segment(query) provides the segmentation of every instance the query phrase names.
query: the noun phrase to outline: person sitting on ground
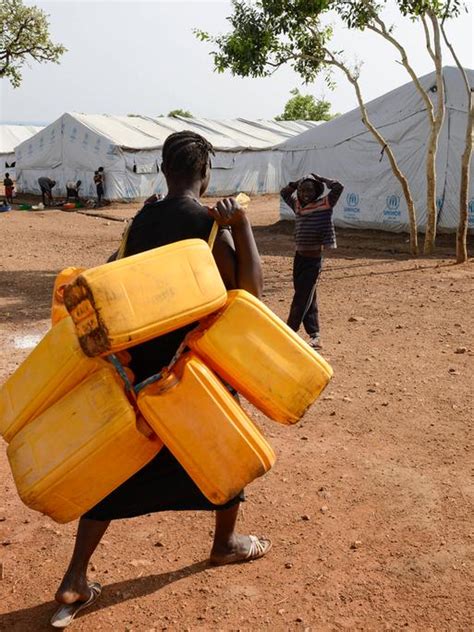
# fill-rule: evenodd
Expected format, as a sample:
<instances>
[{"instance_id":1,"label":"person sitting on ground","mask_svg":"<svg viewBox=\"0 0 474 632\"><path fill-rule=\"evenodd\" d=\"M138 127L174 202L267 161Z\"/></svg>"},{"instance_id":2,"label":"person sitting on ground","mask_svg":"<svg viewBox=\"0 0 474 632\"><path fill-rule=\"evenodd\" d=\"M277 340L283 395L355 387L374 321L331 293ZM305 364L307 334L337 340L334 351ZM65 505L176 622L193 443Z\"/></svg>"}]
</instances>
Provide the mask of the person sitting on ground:
<instances>
[{"instance_id":1,"label":"person sitting on ground","mask_svg":"<svg viewBox=\"0 0 474 632\"><path fill-rule=\"evenodd\" d=\"M13 199L14 183L12 179L10 177L9 173L6 173L5 176L3 183L5 191L5 196L7 205L8 204L13 204Z\"/></svg>"},{"instance_id":2,"label":"person sitting on ground","mask_svg":"<svg viewBox=\"0 0 474 632\"><path fill-rule=\"evenodd\" d=\"M302 323L310 339L309 344L316 349L321 349L319 314L318 309L316 287L322 268L322 250L328 248L336 248L336 238L333 220L333 209L343 190L342 184L334 180L330 180L314 174L302 178L296 182L291 182L280 191L283 199L296 215L295 230L295 242L296 250L293 263L293 274L294 294L287 323L294 331L298 331ZM323 197L325 186L329 189L329 193Z\"/></svg>"},{"instance_id":3,"label":"person sitting on ground","mask_svg":"<svg viewBox=\"0 0 474 632\"><path fill-rule=\"evenodd\" d=\"M78 201L79 199L79 191L82 183L80 179L77 182L71 181L66 182L66 201L67 203L70 199Z\"/></svg>"},{"instance_id":4,"label":"person sitting on ground","mask_svg":"<svg viewBox=\"0 0 474 632\"><path fill-rule=\"evenodd\" d=\"M53 199L52 190L56 184L56 182L48 177L41 177L37 180L40 187L42 196L42 202L44 206L51 206L53 203Z\"/></svg>"},{"instance_id":5,"label":"person sitting on ground","mask_svg":"<svg viewBox=\"0 0 474 632\"><path fill-rule=\"evenodd\" d=\"M220 226L213 249L213 255L225 285L228 289L241 288L259 297L262 291L262 276L261 263L249 220L243 208L232 198L223 199L211 208L201 205L200 198L207 189L210 177L210 156L214 154L212 145L201 136L189 130L171 134L165 141L162 152L162 169L167 182L168 192L165 198L146 204L135 216L127 235L124 250L125 257L186 239L199 238L208 241L214 221ZM52 619L52 623L71 620L80 609L92 603L100 593L100 585L87 582L87 569L89 561L111 521L162 511L199 510L216 512L215 532L210 557L211 564L220 565L253 560L264 556L271 549L271 541L267 538L237 534L235 529L240 503L245 499L242 491L224 505L214 505L207 499L168 449L164 447L150 463L80 518L72 559L56 595L56 600L64 604ZM185 336L195 325L190 325L129 349L132 359L130 365L137 383L155 374L170 363Z\"/></svg>"}]
</instances>

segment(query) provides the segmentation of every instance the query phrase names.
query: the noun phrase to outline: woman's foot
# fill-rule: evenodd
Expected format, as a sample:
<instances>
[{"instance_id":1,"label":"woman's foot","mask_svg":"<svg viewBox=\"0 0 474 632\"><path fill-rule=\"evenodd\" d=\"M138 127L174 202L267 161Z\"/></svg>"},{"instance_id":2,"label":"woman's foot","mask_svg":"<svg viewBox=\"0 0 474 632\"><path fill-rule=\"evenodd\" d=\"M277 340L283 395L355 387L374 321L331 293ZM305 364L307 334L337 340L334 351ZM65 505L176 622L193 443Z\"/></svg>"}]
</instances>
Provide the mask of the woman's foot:
<instances>
[{"instance_id":1,"label":"woman's foot","mask_svg":"<svg viewBox=\"0 0 474 632\"><path fill-rule=\"evenodd\" d=\"M100 596L102 589L101 585L95 582L89 582L88 585L89 596L87 600L77 600L72 603L63 603L53 615L50 621L51 627L63 629L69 626L80 612L87 608L91 607L97 600Z\"/></svg>"},{"instance_id":2,"label":"woman's foot","mask_svg":"<svg viewBox=\"0 0 474 632\"><path fill-rule=\"evenodd\" d=\"M64 604L71 604L79 601L84 602L90 598L91 590L85 573L74 573L68 570L65 575L55 596L55 600L59 603Z\"/></svg>"},{"instance_id":3,"label":"woman's foot","mask_svg":"<svg viewBox=\"0 0 474 632\"><path fill-rule=\"evenodd\" d=\"M272 547L272 543L270 539L263 537L259 537L252 535L247 536L234 534L227 543L223 544L215 542L211 551L210 562L213 565L223 565L227 564L251 561L262 557L268 553Z\"/></svg>"}]
</instances>

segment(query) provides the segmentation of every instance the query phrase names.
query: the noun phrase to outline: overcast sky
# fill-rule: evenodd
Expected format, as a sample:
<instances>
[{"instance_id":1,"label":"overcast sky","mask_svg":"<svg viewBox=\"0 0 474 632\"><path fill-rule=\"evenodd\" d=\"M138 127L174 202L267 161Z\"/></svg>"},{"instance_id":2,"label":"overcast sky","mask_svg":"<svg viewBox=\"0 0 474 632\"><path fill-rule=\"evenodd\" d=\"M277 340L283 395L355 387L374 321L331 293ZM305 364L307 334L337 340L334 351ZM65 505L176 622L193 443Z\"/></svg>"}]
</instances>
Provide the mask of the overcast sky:
<instances>
[{"instance_id":1,"label":"overcast sky","mask_svg":"<svg viewBox=\"0 0 474 632\"><path fill-rule=\"evenodd\" d=\"M231 12L231 4L226 0L202 1L93 1L61 0L35 3L49 13L53 40L64 44L69 49L58 64L34 64L24 69L22 86L14 90L5 80L1 80L0 117L3 122L49 123L66 111L124 114L133 113L155 116L176 108L187 108L196 116L212 118L272 118L282 112L292 87L300 87L303 92L326 98L332 103L333 111L342 113L357 106L353 91L341 74L334 75L338 86L334 91L327 90L322 80L306 87L289 68L280 69L273 77L265 79L237 79L229 73L221 74L214 73L208 46L198 41L191 31L197 27L217 34L228 30L226 18ZM409 81L406 72L398 63L395 50L376 35L369 32L359 34L336 27L334 42L335 49L344 49L348 60L363 60L361 84L367 101ZM397 25L397 32L411 54L412 62L418 74L429 73L434 69L424 47L424 39L420 26L399 17L394 9L386 13L388 21ZM473 43L472 14L451 21L447 30L464 65L473 67ZM443 64L454 65L446 50Z\"/></svg>"}]
</instances>

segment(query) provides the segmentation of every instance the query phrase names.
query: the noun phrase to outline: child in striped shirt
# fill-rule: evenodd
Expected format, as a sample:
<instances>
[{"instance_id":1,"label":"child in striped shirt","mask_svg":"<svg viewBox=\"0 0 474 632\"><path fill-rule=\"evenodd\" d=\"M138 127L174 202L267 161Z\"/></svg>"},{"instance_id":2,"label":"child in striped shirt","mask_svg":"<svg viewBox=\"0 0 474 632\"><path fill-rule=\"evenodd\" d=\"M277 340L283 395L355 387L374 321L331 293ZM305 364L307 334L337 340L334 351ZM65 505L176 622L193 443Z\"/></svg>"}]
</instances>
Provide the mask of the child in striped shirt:
<instances>
[{"instance_id":1,"label":"child in striped shirt","mask_svg":"<svg viewBox=\"0 0 474 632\"><path fill-rule=\"evenodd\" d=\"M298 182L291 182L281 190L281 195L286 204L293 210L296 216L295 235L296 250L293 265L294 294L287 323L296 332L302 324L310 338L309 345L316 349L321 349L319 319L316 290L316 285L322 269L322 252L324 248L336 248L336 238L333 220L333 209L343 190L343 185L336 181L324 178L315 174L302 177ZM329 192L323 196L325 184Z\"/></svg>"}]
</instances>

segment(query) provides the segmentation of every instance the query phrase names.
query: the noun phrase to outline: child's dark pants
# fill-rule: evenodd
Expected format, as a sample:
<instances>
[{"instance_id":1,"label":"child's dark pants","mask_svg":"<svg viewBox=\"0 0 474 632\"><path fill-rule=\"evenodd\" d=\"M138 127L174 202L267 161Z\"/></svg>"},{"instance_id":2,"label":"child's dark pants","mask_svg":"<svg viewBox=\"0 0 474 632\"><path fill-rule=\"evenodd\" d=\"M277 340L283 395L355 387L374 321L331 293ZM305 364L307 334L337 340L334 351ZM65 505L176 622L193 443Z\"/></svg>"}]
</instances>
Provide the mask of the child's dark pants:
<instances>
[{"instance_id":1,"label":"child's dark pants","mask_svg":"<svg viewBox=\"0 0 474 632\"><path fill-rule=\"evenodd\" d=\"M319 335L319 322L316 289L316 285L322 268L322 257L307 257L296 252L293 265L293 274L294 294L287 323L290 328L297 332L302 322L306 331L311 336Z\"/></svg>"}]
</instances>

